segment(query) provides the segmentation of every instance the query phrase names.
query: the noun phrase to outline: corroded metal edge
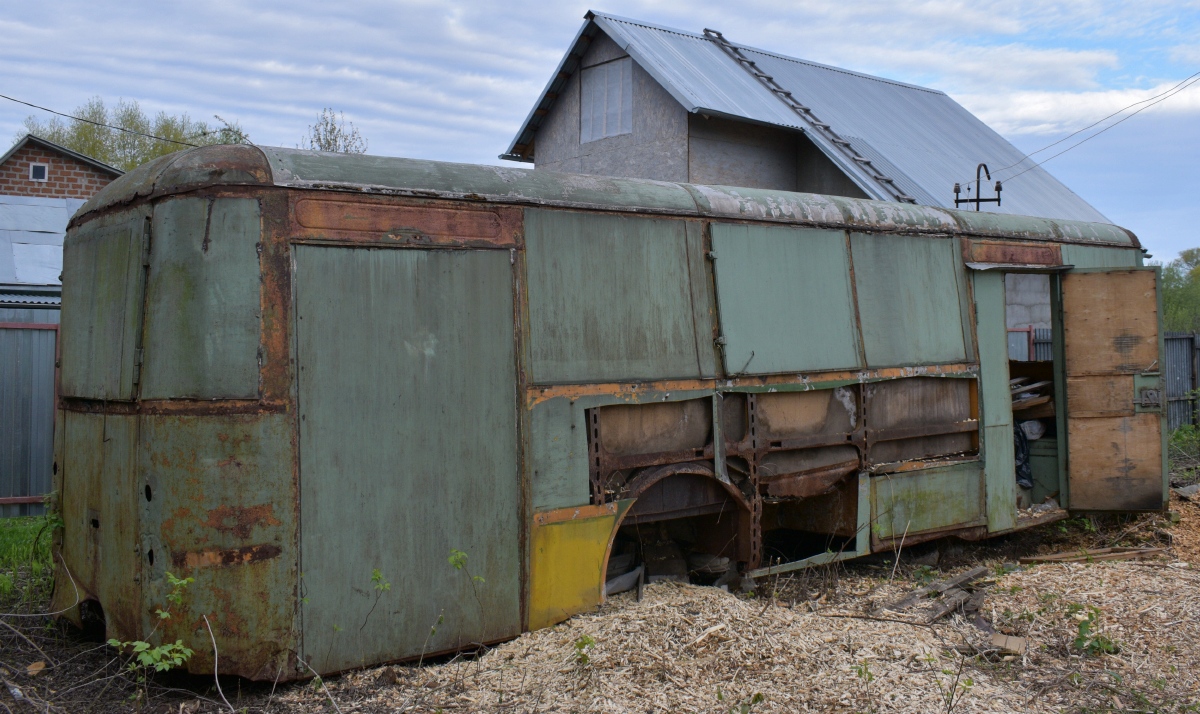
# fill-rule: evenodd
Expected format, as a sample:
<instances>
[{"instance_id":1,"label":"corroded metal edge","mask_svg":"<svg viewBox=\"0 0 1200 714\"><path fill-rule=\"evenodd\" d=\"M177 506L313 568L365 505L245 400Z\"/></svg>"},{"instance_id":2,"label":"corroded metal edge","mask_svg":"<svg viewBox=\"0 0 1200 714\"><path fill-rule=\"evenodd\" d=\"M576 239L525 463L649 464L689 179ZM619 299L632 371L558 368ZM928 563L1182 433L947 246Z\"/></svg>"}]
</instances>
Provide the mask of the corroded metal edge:
<instances>
[{"instance_id":1,"label":"corroded metal edge","mask_svg":"<svg viewBox=\"0 0 1200 714\"><path fill-rule=\"evenodd\" d=\"M265 185L320 191L462 201L789 223L817 227L881 232L952 235L1142 248L1132 231L1110 224L958 210L783 191L558 173L546 171L409 159L339 154L243 145L198 148L176 153L149 163L116 180L89 201L72 220L72 225L101 210L147 198L186 191L204 186Z\"/></svg>"}]
</instances>

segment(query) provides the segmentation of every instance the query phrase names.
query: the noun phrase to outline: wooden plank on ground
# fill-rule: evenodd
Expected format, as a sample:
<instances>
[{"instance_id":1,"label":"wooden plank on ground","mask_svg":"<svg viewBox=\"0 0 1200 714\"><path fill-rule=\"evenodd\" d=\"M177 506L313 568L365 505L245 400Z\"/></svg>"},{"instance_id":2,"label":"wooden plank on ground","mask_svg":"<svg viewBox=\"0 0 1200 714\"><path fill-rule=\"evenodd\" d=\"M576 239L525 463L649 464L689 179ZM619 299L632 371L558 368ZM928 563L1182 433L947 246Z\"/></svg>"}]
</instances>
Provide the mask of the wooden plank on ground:
<instances>
[{"instance_id":1,"label":"wooden plank on ground","mask_svg":"<svg viewBox=\"0 0 1200 714\"><path fill-rule=\"evenodd\" d=\"M1022 564L1087 562L1105 560L1128 560L1154 556L1168 552L1166 548L1103 548L1087 550L1066 552L1049 555L1024 557L1018 560Z\"/></svg>"},{"instance_id":2,"label":"wooden plank on ground","mask_svg":"<svg viewBox=\"0 0 1200 714\"><path fill-rule=\"evenodd\" d=\"M912 606L922 599L932 595L945 593L954 588L958 588L986 574L989 570L983 566L978 566L953 577L945 580L935 582L913 591L902 599L879 610L900 611Z\"/></svg>"}]
</instances>

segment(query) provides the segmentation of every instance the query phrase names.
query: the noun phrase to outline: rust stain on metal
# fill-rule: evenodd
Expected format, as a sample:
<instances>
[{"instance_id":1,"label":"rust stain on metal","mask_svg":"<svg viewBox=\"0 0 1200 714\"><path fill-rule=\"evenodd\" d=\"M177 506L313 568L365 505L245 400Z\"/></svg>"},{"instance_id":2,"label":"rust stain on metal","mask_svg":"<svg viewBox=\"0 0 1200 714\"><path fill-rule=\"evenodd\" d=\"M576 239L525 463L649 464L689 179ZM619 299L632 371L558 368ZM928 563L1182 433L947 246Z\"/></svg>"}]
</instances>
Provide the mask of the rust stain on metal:
<instances>
[{"instance_id":1,"label":"rust stain on metal","mask_svg":"<svg viewBox=\"0 0 1200 714\"><path fill-rule=\"evenodd\" d=\"M539 526L548 524L573 520L594 518L618 513L619 503L615 501L610 503L581 506L575 508L559 509L537 513L533 516L535 524Z\"/></svg>"},{"instance_id":2,"label":"rust stain on metal","mask_svg":"<svg viewBox=\"0 0 1200 714\"><path fill-rule=\"evenodd\" d=\"M247 564L279 557L283 551L280 546L272 544L262 544L239 548L227 549L206 549L188 552L177 552L172 554L173 564L178 568L189 568L222 567Z\"/></svg>"},{"instance_id":3,"label":"rust stain on metal","mask_svg":"<svg viewBox=\"0 0 1200 714\"><path fill-rule=\"evenodd\" d=\"M748 390L774 386L794 388L801 384L814 389L824 384L842 382L860 382L918 376L952 376L977 374L978 365L974 363L954 363L950 364L889 368L855 371L818 372L799 374L755 376L721 379L662 380L658 381L531 386L526 388L526 408L530 408L542 402L557 398L575 399L593 396L612 396L635 403L644 394L696 392L719 390Z\"/></svg>"},{"instance_id":4,"label":"rust stain on metal","mask_svg":"<svg viewBox=\"0 0 1200 714\"><path fill-rule=\"evenodd\" d=\"M297 223L307 228L328 229L362 232L387 232L406 231L429 235L495 239L499 234L501 226L498 216L493 211L470 211L428 208L408 208L391 205L354 201L305 199L297 202L295 210Z\"/></svg>"},{"instance_id":5,"label":"rust stain on metal","mask_svg":"<svg viewBox=\"0 0 1200 714\"><path fill-rule=\"evenodd\" d=\"M1022 265L1035 265L1056 266L1062 264L1061 247L1057 244L976 240L963 240L965 262Z\"/></svg>"},{"instance_id":6,"label":"rust stain on metal","mask_svg":"<svg viewBox=\"0 0 1200 714\"><path fill-rule=\"evenodd\" d=\"M467 247L515 248L521 246L522 212L518 209L491 206L484 208L444 202L399 202L395 199L362 198L356 199L301 198L295 200L292 210L294 238L302 241L365 242L414 247L449 245Z\"/></svg>"},{"instance_id":7,"label":"rust stain on metal","mask_svg":"<svg viewBox=\"0 0 1200 714\"><path fill-rule=\"evenodd\" d=\"M263 504L249 507L222 506L208 511L208 519L202 524L223 533L230 533L239 538L243 539L248 538L254 528L260 526L277 526L282 524L273 514L274 504Z\"/></svg>"}]
</instances>

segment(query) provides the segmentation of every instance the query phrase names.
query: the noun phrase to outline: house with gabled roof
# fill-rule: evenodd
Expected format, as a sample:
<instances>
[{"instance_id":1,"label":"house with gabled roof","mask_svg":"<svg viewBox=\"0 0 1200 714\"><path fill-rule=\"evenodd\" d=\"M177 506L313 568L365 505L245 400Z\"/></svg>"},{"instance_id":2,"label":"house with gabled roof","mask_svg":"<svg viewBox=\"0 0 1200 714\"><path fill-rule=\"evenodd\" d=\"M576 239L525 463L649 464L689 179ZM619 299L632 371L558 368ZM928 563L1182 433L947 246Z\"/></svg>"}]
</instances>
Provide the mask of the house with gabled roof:
<instances>
[{"instance_id":1,"label":"house with gabled roof","mask_svg":"<svg viewBox=\"0 0 1200 714\"><path fill-rule=\"evenodd\" d=\"M590 11L502 158L533 163L535 168L567 172L796 191L954 208L956 182L962 186L961 198L994 198L994 182L984 180L982 196L974 181L979 164L986 164L995 178L1005 180L1001 204L983 204L987 211L1108 223L1106 217L943 92L736 44L712 29L698 34Z\"/></svg>"},{"instance_id":2,"label":"house with gabled roof","mask_svg":"<svg viewBox=\"0 0 1200 714\"><path fill-rule=\"evenodd\" d=\"M58 323L60 314L64 235L71 216L92 196L124 172L119 169L30 133L20 139L0 157L0 366L0 410L6 427L0 430L0 517L41 513L43 499L50 490Z\"/></svg>"}]
</instances>

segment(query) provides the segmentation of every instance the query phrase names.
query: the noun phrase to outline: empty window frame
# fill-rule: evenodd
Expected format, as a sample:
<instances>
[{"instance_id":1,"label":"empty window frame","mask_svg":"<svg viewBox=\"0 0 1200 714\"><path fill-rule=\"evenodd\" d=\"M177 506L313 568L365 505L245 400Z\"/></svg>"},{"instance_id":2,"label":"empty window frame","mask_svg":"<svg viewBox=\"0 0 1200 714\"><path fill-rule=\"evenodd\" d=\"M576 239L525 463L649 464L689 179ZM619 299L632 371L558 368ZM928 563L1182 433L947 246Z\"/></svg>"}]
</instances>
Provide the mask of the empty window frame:
<instances>
[{"instance_id":1,"label":"empty window frame","mask_svg":"<svg viewBox=\"0 0 1200 714\"><path fill-rule=\"evenodd\" d=\"M44 182L48 180L48 165L41 163L31 163L30 166L29 178L33 181Z\"/></svg>"},{"instance_id":2,"label":"empty window frame","mask_svg":"<svg viewBox=\"0 0 1200 714\"><path fill-rule=\"evenodd\" d=\"M632 60L628 57L581 70L581 93L580 142L585 143L603 138L632 132Z\"/></svg>"}]
</instances>

